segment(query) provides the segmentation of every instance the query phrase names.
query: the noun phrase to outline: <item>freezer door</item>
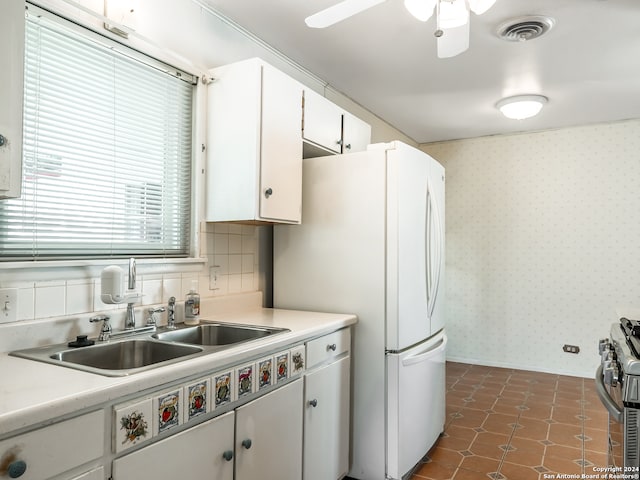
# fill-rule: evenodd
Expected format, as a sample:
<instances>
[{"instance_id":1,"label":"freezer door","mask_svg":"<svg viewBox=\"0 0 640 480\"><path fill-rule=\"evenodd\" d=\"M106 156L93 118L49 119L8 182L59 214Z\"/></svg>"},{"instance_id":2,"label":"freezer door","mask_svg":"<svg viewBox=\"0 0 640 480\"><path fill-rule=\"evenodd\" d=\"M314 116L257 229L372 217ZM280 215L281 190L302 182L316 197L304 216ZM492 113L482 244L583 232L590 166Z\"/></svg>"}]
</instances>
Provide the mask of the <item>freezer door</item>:
<instances>
[{"instance_id":1,"label":"freezer door","mask_svg":"<svg viewBox=\"0 0 640 480\"><path fill-rule=\"evenodd\" d=\"M435 312L442 293L439 282L445 266L442 262L444 247L443 211L442 207L444 190L442 176L434 178L432 172L435 165L440 165L423 152L395 141L396 148L388 151L387 176L388 180L387 211L387 350L400 351L429 337L441 329L443 325L438 321L434 327L430 316Z\"/></svg>"},{"instance_id":2,"label":"freezer door","mask_svg":"<svg viewBox=\"0 0 640 480\"><path fill-rule=\"evenodd\" d=\"M445 413L445 351L448 337L442 332L433 338L401 354L387 354L387 361L387 478L399 479L418 463L433 445L444 429Z\"/></svg>"}]
</instances>

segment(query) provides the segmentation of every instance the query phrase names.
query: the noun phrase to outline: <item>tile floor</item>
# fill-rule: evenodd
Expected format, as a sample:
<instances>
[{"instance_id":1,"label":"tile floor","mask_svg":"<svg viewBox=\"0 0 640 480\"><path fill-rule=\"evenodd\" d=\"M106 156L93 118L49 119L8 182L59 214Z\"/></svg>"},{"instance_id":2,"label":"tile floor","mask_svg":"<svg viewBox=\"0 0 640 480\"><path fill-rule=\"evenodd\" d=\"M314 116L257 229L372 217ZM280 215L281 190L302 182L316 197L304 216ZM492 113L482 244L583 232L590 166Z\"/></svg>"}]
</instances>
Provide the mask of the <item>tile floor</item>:
<instances>
[{"instance_id":1,"label":"tile floor","mask_svg":"<svg viewBox=\"0 0 640 480\"><path fill-rule=\"evenodd\" d=\"M580 378L526 371L447 362L447 413L444 433L410 479L457 480L530 480L560 478L579 478L584 474L594 474L594 467L606 465L607 428L607 413L596 395L594 380L590 378Z\"/></svg>"}]
</instances>

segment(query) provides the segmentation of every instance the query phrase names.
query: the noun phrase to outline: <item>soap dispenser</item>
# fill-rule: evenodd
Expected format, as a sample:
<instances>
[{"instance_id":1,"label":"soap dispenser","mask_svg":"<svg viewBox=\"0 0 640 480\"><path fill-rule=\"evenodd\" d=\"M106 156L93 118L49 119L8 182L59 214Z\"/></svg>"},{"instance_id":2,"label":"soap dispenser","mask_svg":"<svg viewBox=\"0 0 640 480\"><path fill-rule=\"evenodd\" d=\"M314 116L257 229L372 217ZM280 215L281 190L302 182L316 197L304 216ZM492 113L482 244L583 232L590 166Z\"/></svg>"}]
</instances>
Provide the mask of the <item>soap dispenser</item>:
<instances>
[{"instance_id":1,"label":"soap dispenser","mask_svg":"<svg viewBox=\"0 0 640 480\"><path fill-rule=\"evenodd\" d=\"M184 323L187 325L195 325L199 324L200 304L200 295L197 293L196 288L195 281L194 281L191 288L189 292L186 296L185 303L185 314Z\"/></svg>"}]
</instances>

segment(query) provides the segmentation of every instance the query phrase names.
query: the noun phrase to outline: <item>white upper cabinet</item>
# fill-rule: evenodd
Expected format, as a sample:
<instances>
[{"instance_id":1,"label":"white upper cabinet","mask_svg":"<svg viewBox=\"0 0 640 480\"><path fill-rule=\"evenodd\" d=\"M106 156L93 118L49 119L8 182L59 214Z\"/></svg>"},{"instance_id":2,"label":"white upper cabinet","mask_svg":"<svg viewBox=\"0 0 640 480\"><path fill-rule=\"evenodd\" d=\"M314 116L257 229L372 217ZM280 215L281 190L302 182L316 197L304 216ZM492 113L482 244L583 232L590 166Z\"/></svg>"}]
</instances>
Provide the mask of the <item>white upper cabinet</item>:
<instances>
[{"instance_id":1,"label":"white upper cabinet","mask_svg":"<svg viewBox=\"0 0 640 480\"><path fill-rule=\"evenodd\" d=\"M371 126L353 115L345 111L326 98L314 91L307 88L304 92L303 125L304 153L305 158L335 154L356 152L365 150L371 139Z\"/></svg>"},{"instance_id":2,"label":"white upper cabinet","mask_svg":"<svg viewBox=\"0 0 640 480\"><path fill-rule=\"evenodd\" d=\"M342 153L342 109L321 95L314 91L309 89L305 89L304 94L304 113L303 136L304 140L328 150L325 154L338 153Z\"/></svg>"},{"instance_id":3,"label":"white upper cabinet","mask_svg":"<svg viewBox=\"0 0 640 480\"><path fill-rule=\"evenodd\" d=\"M353 152L364 151L371 142L371 126L357 117L347 112L344 112L343 117L343 153L349 153Z\"/></svg>"},{"instance_id":4,"label":"white upper cabinet","mask_svg":"<svg viewBox=\"0 0 640 480\"><path fill-rule=\"evenodd\" d=\"M7 46L3 50L3 72L0 76L0 198L20 197L22 161L22 134L24 62L25 8L24 2L18 1L3 2L2 14L0 16L0 45Z\"/></svg>"},{"instance_id":5,"label":"white upper cabinet","mask_svg":"<svg viewBox=\"0 0 640 480\"><path fill-rule=\"evenodd\" d=\"M220 221L254 223L301 223L302 155L302 85L260 59L255 58L214 69L209 72L212 79L208 86L208 116L206 220L214 222Z\"/></svg>"}]
</instances>

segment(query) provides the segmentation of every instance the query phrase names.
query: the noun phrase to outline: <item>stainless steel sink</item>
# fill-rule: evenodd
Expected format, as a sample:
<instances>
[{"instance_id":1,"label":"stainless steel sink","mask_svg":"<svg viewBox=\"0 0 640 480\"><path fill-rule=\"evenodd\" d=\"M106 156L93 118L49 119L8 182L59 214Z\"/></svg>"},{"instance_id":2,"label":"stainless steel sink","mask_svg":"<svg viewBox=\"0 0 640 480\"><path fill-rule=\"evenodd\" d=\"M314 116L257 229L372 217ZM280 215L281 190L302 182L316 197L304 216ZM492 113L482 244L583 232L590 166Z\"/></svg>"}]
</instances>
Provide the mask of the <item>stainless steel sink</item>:
<instances>
[{"instance_id":1,"label":"stainless steel sink","mask_svg":"<svg viewBox=\"0 0 640 480\"><path fill-rule=\"evenodd\" d=\"M152 337L162 341L183 343L193 345L216 346L223 346L260 339L273 334L285 332L290 330L281 328L228 324L215 323L213 324L203 324L191 327L186 327L176 330L171 330L153 334Z\"/></svg>"},{"instance_id":2,"label":"stainless steel sink","mask_svg":"<svg viewBox=\"0 0 640 480\"><path fill-rule=\"evenodd\" d=\"M58 352L49 357L53 359L105 370L125 370L139 368L202 352L200 348L190 346L162 343L139 339L132 339L115 343L102 344L88 348L76 348Z\"/></svg>"},{"instance_id":3,"label":"stainless steel sink","mask_svg":"<svg viewBox=\"0 0 640 480\"><path fill-rule=\"evenodd\" d=\"M10 355L67 367L108 376L125 376L230 348L240 343L255 341L279 333L291 331L283 328L217 323L205 323L195 326L181 326L173 331L161 326L156 332L137 333L117 332L113 337L128 336L103 342L98 342L94 345L76 348L70 348L66 343L10 352Z\"/></svg>"},{"instance_id":4,"label":"stainless steel sink","mask_svg":"<svg viewBox=\"0 0 640 480\"><path fill-rule=\"evenodd\" d=\"M50 346L11 352L11 355L82 370L109 376L123 376L183 360L204 353L204 349L194 346L160 342L147 338L129 338L112 342L98 343L92 346L77 348L69 348L66 344Z\"/></svg>"}]
</instances>

